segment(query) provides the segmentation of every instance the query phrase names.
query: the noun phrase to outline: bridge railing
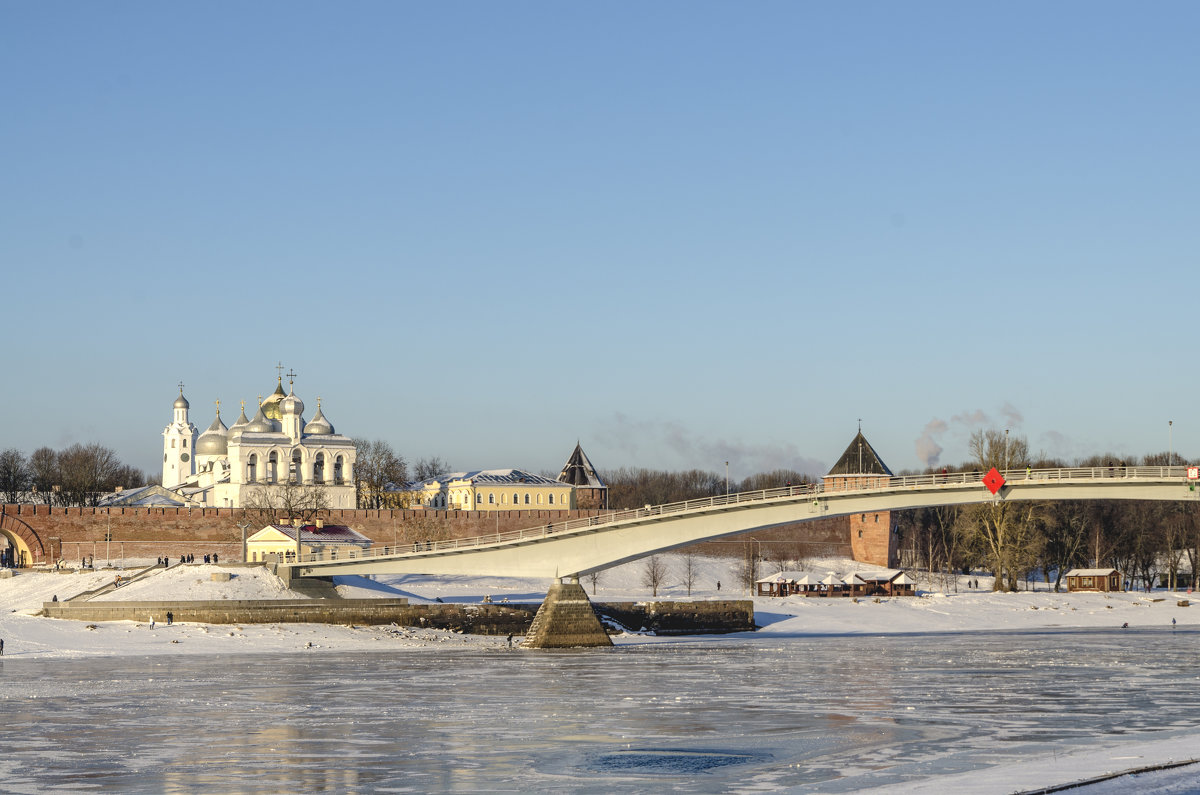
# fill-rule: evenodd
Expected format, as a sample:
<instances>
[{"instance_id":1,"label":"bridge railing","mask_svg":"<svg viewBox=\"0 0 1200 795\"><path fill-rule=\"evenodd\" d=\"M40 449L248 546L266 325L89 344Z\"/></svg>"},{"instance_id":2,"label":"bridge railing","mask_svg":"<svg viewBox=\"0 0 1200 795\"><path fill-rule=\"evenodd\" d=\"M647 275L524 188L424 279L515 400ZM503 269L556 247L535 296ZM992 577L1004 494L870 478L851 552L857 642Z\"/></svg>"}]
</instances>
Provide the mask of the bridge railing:
<instances>
[{"instance_id":1,"label":"bridge railing","mask_svg":"<svg viewBox=\"0 0 1200 795\"><path fill-rule=\"evenodd\" d=\"M327 552L302 555L299 562L313 562L369 558L426 552L441 552L545 538L567 532L605 525L701 510L799 497L818 499L823 495L849 496L916 488L933 488L969 485L982 487L983 472L945 472L919 475L892 476L882 485L860 488L826 489L824 484L805 484L744 492L608 512L594 516L548 523L541 526L458 539L421 541L336 553ZM1008 486L1028 483L1112 479L1186 479L1187 466L1145 466L1129 467L1115 466L1005 470L1001 472ZM879 479L875 475L864 478Z\"/></svg>"}]
</instances>

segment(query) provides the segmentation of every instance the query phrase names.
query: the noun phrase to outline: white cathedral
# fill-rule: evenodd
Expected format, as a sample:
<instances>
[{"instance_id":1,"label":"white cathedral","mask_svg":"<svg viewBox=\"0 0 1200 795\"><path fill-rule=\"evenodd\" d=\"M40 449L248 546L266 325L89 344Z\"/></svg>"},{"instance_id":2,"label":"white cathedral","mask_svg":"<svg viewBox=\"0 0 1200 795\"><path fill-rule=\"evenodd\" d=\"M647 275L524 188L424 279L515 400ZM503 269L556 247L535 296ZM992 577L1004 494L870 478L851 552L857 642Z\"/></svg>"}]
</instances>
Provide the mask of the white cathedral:
<instances>
[{"instance_id":1,"label":"white cathedral","mask_svg":"<svg viewBox=\"0 0 1200 795\"><path fill-rule=\"evenodd\" d=\"M163 430L163 465L162 486L178 495L185 504L206 507L243 507L257 492L283 489L285 484L323 487L329 508L356 508L354 473L356 451L352 439L336 433L318 403L315 415L306 423L303 417L305 406L292 388L294 382L289 379L289 392L284 394L281 375L274 393L261 402L253 419L247 420L243 401L241 415L233 425L227 428L221 418L218 400L215 420L203 434L189 420L189 403L181 391L173 406L173 421Z\"/></svg>"}]
</instances>

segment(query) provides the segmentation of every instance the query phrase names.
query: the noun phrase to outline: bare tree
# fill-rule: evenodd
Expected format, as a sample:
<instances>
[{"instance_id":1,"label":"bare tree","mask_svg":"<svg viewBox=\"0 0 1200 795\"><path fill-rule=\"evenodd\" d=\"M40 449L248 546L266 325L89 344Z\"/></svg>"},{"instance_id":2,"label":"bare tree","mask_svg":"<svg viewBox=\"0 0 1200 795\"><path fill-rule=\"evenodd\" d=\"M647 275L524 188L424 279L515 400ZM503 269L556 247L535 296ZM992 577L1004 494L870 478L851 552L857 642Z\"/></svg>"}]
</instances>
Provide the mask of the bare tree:
<instances>
[{"instance_id":1,"label":"bare tree","mask_svg":"<svg viewBox=\"0 0 1200 795\"><path fill-rule=\"evenodd\" d=\"M392 485L402 486L408 479L406 462L392 448L387 442L379 440L354 439L357 454L355 466L357 507L362 508L382 508L388 492L388 487Z\"/></svg>"},{"instance_id":2,"label":"bare tree","mask_svg":"<svg viewBox=\"0 0 1200 795\"><path fill-rule=\"evenodd\" d=\"M682 580L687 590L687 595L690 597L696 582L699 577L698 556L693 552L688 552L683 555L682 562L683 567L682 574Z\"/></svg>"},{"instance_id":3,"label":"bare tree","mask_svg":"<svg viewBox=\"0 0 1200 795\"><path fill-rule=\"evenodd\" d=\"M29 463L32 489L37 493L46 504L52 504L55 500L55 487L60 483L60 477L57 452L47 446L36 449L30 456Z\"/></svg>"},{"instance_id":4,"label":"bare tree","mask_svg":"<svg viewBox=\"0 0 1200 795\"><path fill-rule=\"evenodd\" d=\"M748 540L744 542L744 555L733 567L734 580L752 594L755 584L759 580L760 562L756 552L756 542Z\"/></svg>"},{"instance_id":5,"label":"bare tree","mask_svg":"<svg viewBox=\"0 0 1200 795\"><path fill-rule=\"evenodd\" d=\"M10 449L0 452L0 491L3 495L6 503L17 503L29 489L31 482L31 474L24 454L16 449Z\"/></svg>"},{"instance_id":6,"label":"bare tree","mask_svg":"<svg viewBox=\"0 0 1200 795\"><path fill-rule=\"evenodd\" d=\"M57 457L63 501L69 505L95 505L102 493L110 491L116 487L121 464L115 452L96 443L86 445L75 444L59 452Z\"/></svg>"},{"instance_id":7,"label":"bare tree","mask_svg":"<svg viewBox=\"0 0 1200 795\"><path fill-rule=\"evenodd\" d=\"M260 486L247 490L243 503L246 512L256 517L260 524L274 524L297 518L306 523L311 523L320 512L328 510L329 502L326 488L322 486L304 486L287 481L277 484Z\"/></svg>"},{"instance_id":8,"label":"bare tree","mask_svg":"<svg viewBox=\"0 0 1200 795\"><path fill-rule=\"evenodd\" d=\"M413 479L418 482L439 476L450 472L450 465L438 456L430 456L418 460L414 465L414 472Z\"/></svg>"},{"instance_id":9,"label":"bare tree","mask_svg":"<svg viewBox=\"0 0 1200 795\"><path fill-rule=\"evenodd\" d=\"M995 577L993 587L997 590L1017 590L1021 579L1033 568L1040 554L1044 536L1040 533L1038 506L1032 503L1009 503L999 493L994 501L964 508L959 519L963 532L974 535L982 544ZM1027 443L1023 437L1010 437L1008 433L993 429L977 431L970 436L969 447L980 470L1025 468L1030 460Z\"/></svg>"},{"instance_id":10,"label":"bare tree","mask_svg":"<svg viewBox=\"0 0 1200 795\"><path fill-rule=\"evenodd\" d=\"M652 589L652 595L657 597L657 592L664 582L668 575L668 568L666 564L660 556L654 555L646 559L642 574L642 583L644 586Z\"/></svg>"},{"instance_id":11,"label":"bare tree","mask_svg":"<svg viewBox=\"0 0 1200 795\"><path fill-rule=\"evenodd\" d=\"M801 545L797 542L767 542L765 546L764 555L767 561L771 563L773 568L781 573L790 570L800 570L803 558Z\"/></svg>"},{"instance_id":12,"label":"bare tree","mask_svg":"<svg viewBox=\"0 0 1200 795\"><path fill-rule=\"evenodd\" d=\"M595 596L598 584L601 578L602 572L601 570L596 570L585 575L585 578L593 588L593 596Z\"/></svg>"}]
</instances>

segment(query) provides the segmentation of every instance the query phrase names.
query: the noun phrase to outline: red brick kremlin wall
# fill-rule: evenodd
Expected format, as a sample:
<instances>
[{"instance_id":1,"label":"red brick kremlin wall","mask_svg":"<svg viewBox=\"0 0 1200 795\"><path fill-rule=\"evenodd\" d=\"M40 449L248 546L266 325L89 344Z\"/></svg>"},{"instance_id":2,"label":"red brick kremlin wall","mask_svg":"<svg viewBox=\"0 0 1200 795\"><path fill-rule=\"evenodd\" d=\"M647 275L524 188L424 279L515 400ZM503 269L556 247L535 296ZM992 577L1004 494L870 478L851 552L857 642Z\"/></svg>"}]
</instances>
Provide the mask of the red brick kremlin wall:
<instances>
[{"instance_id":1,"label":"red brick kremlin wall","mask_svg":"<svg viewBox=\"0 0 1200 795\"><path fill-rule=\"evenodd\" d=\"M4 505L0 528L10 535L19 535L35 552L33 564L62 558L72 562L93 554L97 562L127 558L154 559L163 555L175 558L188 553L198 556L215 552L228 561L240 561L242 532L238 523L251 523L246 534L252 534L266 524L254 511L225 508L65 508L40 505ZM597 510L552 511L546 510L517 510L492 512L403 510L330 510L323 513L326 523L348 525L381 545L464 538L537 527L553 522L609 513ZM766 530L760 530L723 540L696 545L698 553L738 557L745 538L769 545L758 552L765 555L772 544L799 542L806 557L851 555L865 561L880 553L857 543L847 517L834 517ZM887 538L883 539L883 556L887 555ZM37 555L37 542L42 546L42 556Z\"/></svg>"}]
</instances>

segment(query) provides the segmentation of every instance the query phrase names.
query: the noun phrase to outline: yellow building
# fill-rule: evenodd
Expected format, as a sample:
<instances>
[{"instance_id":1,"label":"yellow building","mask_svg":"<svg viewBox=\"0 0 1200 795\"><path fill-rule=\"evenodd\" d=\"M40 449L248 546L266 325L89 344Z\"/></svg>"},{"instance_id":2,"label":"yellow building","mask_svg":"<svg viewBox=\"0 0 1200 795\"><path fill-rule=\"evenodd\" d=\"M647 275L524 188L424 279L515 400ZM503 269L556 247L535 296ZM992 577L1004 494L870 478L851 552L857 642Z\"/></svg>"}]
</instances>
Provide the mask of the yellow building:
<instances>
[{"instance_id":1,"label":"yellow building","mask_svg":"<svg viewBox=\"0 0 1200 795\"><path fill-rule=\"evenodd\" d=\"M574 487L570 484L515 469L501 469L451 473L408 484L412 507L446 510L474 510L481 511L527 509L571 510L575 508Z\"/></svg>"},{"instance_id":2,"label":"yellow building","mask_svg":"<svg viewBox=\"0 0 1200 795\"><path fill-rule=\"evenodd\" d=\"M301 524L298 520L292 524L274 524L266 526L246 539L246 559L253 562L269 560L273 556L287 560L294 560L297 545L296 534L300 534L301 555L329 553L332 557L353 557L356 553L369 549L373 543L371 539L344 525L326 525L320 518L313 524Z\"/></svg>"}]
</instances>

